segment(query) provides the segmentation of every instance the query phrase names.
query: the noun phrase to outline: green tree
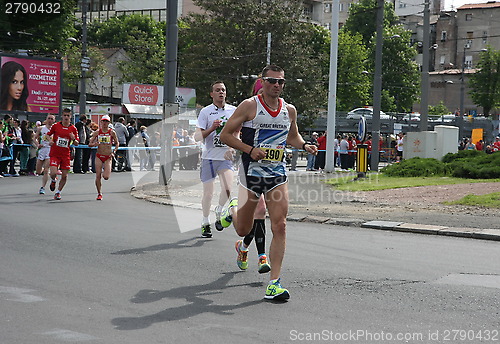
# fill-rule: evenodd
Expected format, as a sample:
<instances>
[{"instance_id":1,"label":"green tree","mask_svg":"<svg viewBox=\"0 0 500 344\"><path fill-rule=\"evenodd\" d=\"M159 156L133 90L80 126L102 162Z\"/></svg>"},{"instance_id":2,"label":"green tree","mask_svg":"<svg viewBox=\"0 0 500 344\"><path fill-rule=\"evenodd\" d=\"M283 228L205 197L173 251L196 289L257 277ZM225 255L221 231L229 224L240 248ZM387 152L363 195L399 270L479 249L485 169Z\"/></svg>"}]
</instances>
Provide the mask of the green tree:
<instances>
[{"instance_id":1,"label":"green tree","mask_svg":"<svg viewBox=\"0 0 500 344\"><path fill-rule=\"evenodd\" d=\"M434 106L429 106L429 108L428 112L429 116L438 117L444 115L449 114L449 111L445 105L443 101L440 101L438 105Z\"/></svg>"},{"instance_id":2,"label":"green tree","mask_svg":"<svg viewBox=\"0 0 500 344\"><path fill-rule=\"evenodd\" d=\"M382 77L382 110L389 112L410 112L414 102L418 99L420 75L418 67L414 61L416 54L416 49L408 44L410 40L411 33L398 24L399 21L390 3L386 2L384 6L384 15ZM369 53L365 65L368 72L367 76L373 76L376 44L376 16L377 0L362 0L358 3L351 5L348 18L342 30L353 35L359 34L362 38L362 44ZM373 88L371 83L370 88L372 98Z\"/></svg>"},{"instance_id":3,"label":"green tree","mask_svg":"<svg viewBox=\"0 0 500 344\"><path fill-rule=\"evenodd\" d=\"M101 48L124 48L130 60L119 62L119 68L123 75L121 82L134 82L152 84L163 84L165 49L165 22L156 22L150 16L133 14L135 15L115 17L103 22L93 22L89 25L88 32L88 38L89 44Z\"/></svg>"},{"instance_id":4,"label":"green tree","mask_svg":"<svg viewBox=\"0 0 500 344\"><path fill-rule=\"evenodd\" d=\"M470 90L469 94L476 105L483 107L484 116L488 116L491 110L500 106L500 51L494 49L490 46L488 46L486 51L480 53L480 59L476 66L477 70L475 73L470 76L469 83Z\"/></svg>"},{"instance_id":5,"label":"green tree","mask_svg":"<svg viewBox=\"0 0 500 344\"><path fill-rule=\"evenodd\" d=\"M16 53L19 49L31 51L34 55L38 55L54 57L62 57L71 44L66 39L75 36L76 32L74 25L76 19L74 13L76 4L76 0L61 0L57 2L61 3L60 14L37 13L35 14L9 14L5 13L5 1L0 6L0 49L7 52ZM27 3L35 3L38 7L42 6L46 9L47 1L34 0Z\"/></svg>"},{"instance_id":6,"label":"green tree","mask_svg":"<svg viewBox=\"0 0 500 344\"><path fill-rule=\"evenodd\" d=\"M377 0L362 0L357 3L350 4L349 15L342 29L350 32L353 34L357 33L361 34L364 46L369 46L376 31L377 4ZM384 19L383 26L386 28L399 24L399 19L395 14L392 2L385 2L384 7Z\"/></svg>"},{"instance_id":7,"label":"green tree","mask_svg":"<svg viewBox=\"0 0 500 344\"><path fill-rule=\"evenodd\" d=\"M180 39L179 64L182 84L197 89L198 103L205 104L211 101L208 94L210 84L217 79L224 80L228 89L229 102L238 103L249 95L253 82L250 78L240 78L244 75L258 75L266 63L267 33L272 32L271 63L279 65L285 69L287 82L284 94L285 99L289 99L297 108L300 120L305 123L315 115L317 109L326 105L327 76L329 48L328 41L329 34L323 28L301 21L302 1L297 0L287 1L253 0L242 1L236 0L194 0L205 12L201 14L191 14L184 18L179 34Z\"/></svg>"},{"instance_id":8,"label":"green tree","mask_svg":"<svg viewBox=\"0 0 500 344\"><path fill-rule=\"evenodd\" d=\"M358 34L351 35L349 31L340 31L339 36L337 75L337 109L340 111L348 111L355 108L371 104L370 98L372 85L370 79L370 72L367 71L366 62L369 52L362 43L362 36Z\"/></svg>"}]
</instances>

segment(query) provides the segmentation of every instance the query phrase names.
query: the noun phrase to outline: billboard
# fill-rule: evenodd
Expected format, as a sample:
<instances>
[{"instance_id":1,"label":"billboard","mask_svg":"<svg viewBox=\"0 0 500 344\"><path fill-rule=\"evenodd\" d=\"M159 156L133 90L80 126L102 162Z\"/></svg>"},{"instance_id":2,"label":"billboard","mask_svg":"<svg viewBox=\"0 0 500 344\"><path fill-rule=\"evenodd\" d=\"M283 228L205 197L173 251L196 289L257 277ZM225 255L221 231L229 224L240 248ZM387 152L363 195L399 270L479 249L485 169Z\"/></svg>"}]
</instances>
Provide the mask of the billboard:
<instances>
[{"instance_id":1,"label":"billboard","mask_svg":"<svg viewBox=\"0 0 500 344\"><path fill-rule=\"evenodd\" d=\"M60 114L62 103L62 60L29 56L9 55L0 54L1 73L0 80L0 113L26 112L37 113L51 113Z\"/></svg>"},{"instance_id":2,"label":"billboard","mask_svg":"<svg viewBox=\"0 0 500 344\"><path fill-rule=\"evenodd\" d=\"M163 86L143 84L123 84L122 102L125 104L145 105L152 106L159 106L163 104ZM176 87L175 95L176 101L181 108L190 107L194 108L196 105L196 90L189 88L182 88Z\"/></svg>"}]
</instances>

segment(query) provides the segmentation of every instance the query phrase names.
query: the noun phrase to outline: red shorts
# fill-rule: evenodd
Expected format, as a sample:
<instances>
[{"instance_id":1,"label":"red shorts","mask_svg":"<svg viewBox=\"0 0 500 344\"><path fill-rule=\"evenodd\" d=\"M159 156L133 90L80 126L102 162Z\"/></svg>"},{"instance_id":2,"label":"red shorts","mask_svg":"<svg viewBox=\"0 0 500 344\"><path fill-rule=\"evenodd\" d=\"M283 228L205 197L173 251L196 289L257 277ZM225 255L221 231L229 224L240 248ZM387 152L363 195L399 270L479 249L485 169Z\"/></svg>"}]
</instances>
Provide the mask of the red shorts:
<instances>
[{"instance_id":1,"label":"red shorts","mask_svg":"<svg viewBox=\"0 0 500 344\"><path fill-rule=\"evenodd\" d=\"M61 170L70 170L71 165L70 160L70 156L61 157L57 156L50 156L50 166L53 166L57 167Z\"/></svg>"},{"instance_id":2,"label":"red shorts","mask_svg":"<svg viewBox=\"0 0 500 344\"><path fill-rule=\"evenodd\" d=\"M103 163L107 161L107 160L111 158L111 155L96 154L96 158L99 158Z\"/></svg>"}]
</instances>

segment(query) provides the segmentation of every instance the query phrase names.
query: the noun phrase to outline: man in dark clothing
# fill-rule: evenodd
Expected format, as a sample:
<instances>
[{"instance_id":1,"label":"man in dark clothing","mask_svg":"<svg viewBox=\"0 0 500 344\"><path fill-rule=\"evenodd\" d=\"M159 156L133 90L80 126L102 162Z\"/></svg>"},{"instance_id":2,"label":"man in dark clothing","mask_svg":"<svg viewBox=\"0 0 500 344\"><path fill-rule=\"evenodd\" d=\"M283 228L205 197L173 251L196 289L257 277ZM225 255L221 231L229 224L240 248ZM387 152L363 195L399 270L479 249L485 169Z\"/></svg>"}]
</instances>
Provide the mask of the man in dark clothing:
<instances>
[{"instance_id":1,"label":"man in dark clothing","mask_svg":"<svg viewBox=\"0 0 500 344\"><path fill-rule=\"evenodd\" d=\"M77 147L75 151L75 155L73 165L73 173L86 173L88 170L88 159L87 162L87 166L84 166L83 161L83 152L84 148ZM86 127L87 117L84 113L79 116L79 121L75 125L78 131L78 135L82 144L87 144L88 141Z\"/></svg>"}]
</instances>

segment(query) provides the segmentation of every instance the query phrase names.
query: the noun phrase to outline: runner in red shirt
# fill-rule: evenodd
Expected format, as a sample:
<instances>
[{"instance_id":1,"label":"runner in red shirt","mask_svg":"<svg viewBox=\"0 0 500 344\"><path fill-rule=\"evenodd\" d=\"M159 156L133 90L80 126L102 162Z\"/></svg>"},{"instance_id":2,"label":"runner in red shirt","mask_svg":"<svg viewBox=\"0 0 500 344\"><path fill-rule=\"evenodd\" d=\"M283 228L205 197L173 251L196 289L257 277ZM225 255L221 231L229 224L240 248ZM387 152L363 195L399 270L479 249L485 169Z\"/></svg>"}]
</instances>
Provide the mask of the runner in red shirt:
<instances>
[{"instance_id":1,"label":"runner in red shirt","mask_svg":"<svg viewBox=\"0 0 500 344\"><path fill-rule=\"evenodd\" d=\"M61 200L61 192L66 183L68 174L71 166L70 165L71 160L70 155L70 144L78 145L79 141L77 128L71 124L71 110L67 109L64 109L62 115L62 121L53 124L47 135L52 137L50 153L50 175L51 179L50 190L55 192L58 168L62 171L61 179L57 190L54 196L55 200Z\"/></svg>"},{"instance_id":2,"label":"runner in red shirt","mask_svg":"<svg viewBox=\"0 0 500 344\"><path fill-rule=\"evenodd\" d=\"M115 131L109 127L110 122L110 118L107 114L101 117L99 130L95 131L90 139L89 146L94 147L98 146L95 159L96 175L95 183L98 194L96 200L102 200L101 187L102 185L101 178L108 180L111 174L113 156L115 155L119 147L118 139Z\"/></svg>"}]
</instances>

